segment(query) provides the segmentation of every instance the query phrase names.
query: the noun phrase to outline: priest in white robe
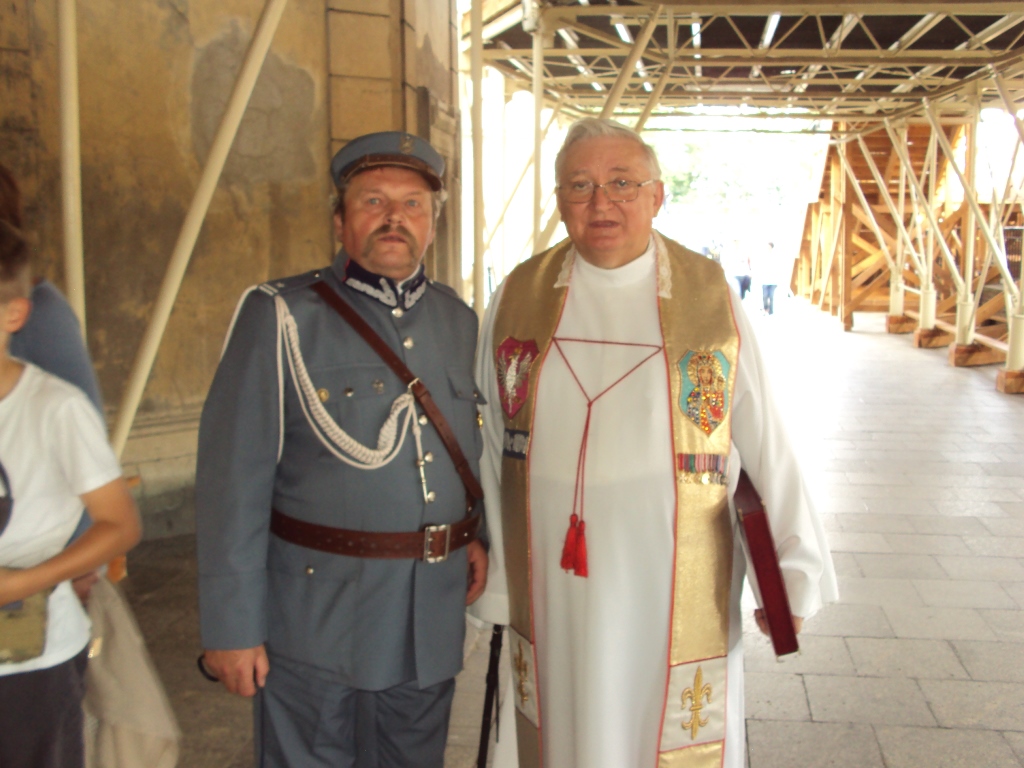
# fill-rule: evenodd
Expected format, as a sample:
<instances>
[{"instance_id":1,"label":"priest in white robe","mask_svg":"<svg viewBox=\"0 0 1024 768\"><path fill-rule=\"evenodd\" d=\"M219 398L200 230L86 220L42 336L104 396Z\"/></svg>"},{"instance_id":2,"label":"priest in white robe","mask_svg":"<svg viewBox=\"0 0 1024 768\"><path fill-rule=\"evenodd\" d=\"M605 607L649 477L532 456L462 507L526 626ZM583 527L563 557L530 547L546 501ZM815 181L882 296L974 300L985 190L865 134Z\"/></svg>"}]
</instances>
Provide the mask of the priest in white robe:
<instances>
[{"instance_id":1,"label":"priest in white robe","mask_svg":"<svg viewBox=\"0 0 1024 768\"><path fill-rule=\"evenodd\" d=\"M836 595L835 576L826 541L771 395L752 329L718 265L656 234L652 224L664 197L656 155L635 133L609 120L585 119L572 126L556 161L559 208L570 239L518 267L493 296L482 330L476 376L485 396L483 479L492 547L489 587L472 612L486 621L508 625L513 670L510 691L517 738L503 728L496 765L557 768L733 768L743 765L744 741L740 599L746 563L731 500L742 466L766 504L796 626Z\"/></svg>"}]
</instances>

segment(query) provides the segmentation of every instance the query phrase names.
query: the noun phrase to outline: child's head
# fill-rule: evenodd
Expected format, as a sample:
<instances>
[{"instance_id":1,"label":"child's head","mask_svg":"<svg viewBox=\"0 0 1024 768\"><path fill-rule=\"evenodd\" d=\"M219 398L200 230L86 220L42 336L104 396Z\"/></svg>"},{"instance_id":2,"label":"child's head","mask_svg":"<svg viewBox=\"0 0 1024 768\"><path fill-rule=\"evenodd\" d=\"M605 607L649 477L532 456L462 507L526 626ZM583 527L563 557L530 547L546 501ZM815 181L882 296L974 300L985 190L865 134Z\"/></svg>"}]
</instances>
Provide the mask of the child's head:
<instances>
[{"instance_id":1,"label":"child's head","mask_svg":"<svg viewBox=\"0 0 1024 768\"><path fill-rule=\"evenodd\" d=\"M31 290L31 282L29 262L29 249L23 234L8 222L0 219L0 304L4 304L15 298L28 298Z\"/></svg>"},{"instance_id":2,"label":"child's head","mask_svg":"<svg viewBox=\"0 0 1024 768\"><path fill-rule=\"evenodd\" d=\"M0 164L0 221L5 221L19 229L24 226L22 212L20 191L14 177L7 168Z\"/></svg>"},{"instance_id":3,"label":"child's head","mask_svg":"<svg viewBox=\"0 0 1024 768\"><path fill-rule=\"evenodd\" d=\"M21 230L23 224L20 191L14 177L4 166L0 164L0 321L0 332L7 334L16 332L26 321L30 307L29 298L31 288L31 280L28 245Z\"/></svg>"}]
</instances>

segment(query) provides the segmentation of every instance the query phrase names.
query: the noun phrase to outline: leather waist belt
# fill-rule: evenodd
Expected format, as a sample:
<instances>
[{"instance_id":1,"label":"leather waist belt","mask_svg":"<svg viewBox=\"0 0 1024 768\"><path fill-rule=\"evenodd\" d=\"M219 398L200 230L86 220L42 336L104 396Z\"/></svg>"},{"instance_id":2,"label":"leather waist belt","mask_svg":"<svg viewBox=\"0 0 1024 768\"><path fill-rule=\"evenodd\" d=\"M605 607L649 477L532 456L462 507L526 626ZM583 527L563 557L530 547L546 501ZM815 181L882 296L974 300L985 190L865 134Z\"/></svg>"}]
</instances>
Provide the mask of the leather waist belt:
<instances>
[{"instance_id":1,"label":"leather waist belt","mask_svg":"<svg viewBox=\"0 0 1024 768\"><path fill-rule=\"evenodd\" d=\"M374 532L335 528L299 520L273 509L270 530L281 539L303 547L331 553L355 557L397 559L419 559L429 563L444 562L451 552L466 545L477 538L481 522L481 515L470 516L452 524L429 525L419 532L400 533Z\"/></svg>"}]
</instances>

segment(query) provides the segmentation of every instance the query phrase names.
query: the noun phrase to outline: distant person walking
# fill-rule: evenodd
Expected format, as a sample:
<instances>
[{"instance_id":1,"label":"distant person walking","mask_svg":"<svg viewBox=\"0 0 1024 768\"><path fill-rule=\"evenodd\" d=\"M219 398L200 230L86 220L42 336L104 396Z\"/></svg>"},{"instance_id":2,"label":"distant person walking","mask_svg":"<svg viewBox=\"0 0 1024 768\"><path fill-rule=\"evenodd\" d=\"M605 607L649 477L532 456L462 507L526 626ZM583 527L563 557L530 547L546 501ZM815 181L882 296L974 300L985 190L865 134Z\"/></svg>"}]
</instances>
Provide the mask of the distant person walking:
<instances>
[{"instance_id":1,"label":"distant person walking","mask_svg":"<svg viewBox=\"0 0 1024 768\"><path fill-rule=\"evenodd\" d=\"M731 276L736 282L741 301L745 298L751 287L752 282L751 271L751 261L746 251L742 249L738 241L734 240L730 245L721 247L722 254L720 261L727 275Z\"/></svg>"}]
</instances>

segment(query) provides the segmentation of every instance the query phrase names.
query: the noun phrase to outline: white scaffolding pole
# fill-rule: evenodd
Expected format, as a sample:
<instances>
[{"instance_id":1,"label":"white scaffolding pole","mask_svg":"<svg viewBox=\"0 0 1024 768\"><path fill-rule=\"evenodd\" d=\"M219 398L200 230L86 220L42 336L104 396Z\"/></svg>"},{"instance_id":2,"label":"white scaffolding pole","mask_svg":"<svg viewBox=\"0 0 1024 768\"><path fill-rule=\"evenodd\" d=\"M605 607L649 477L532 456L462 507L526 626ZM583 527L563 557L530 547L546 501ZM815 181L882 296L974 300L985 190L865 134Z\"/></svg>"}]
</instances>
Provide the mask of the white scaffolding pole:
<instances>
[{"instance_id":1,"label":"white scaffolding pole","mask_svg":"<svg viewBox=\"0 0 1024 768\"><path fill-rule=\"evenodd\" d=\"M84 339L86 330L86 313L81 183L80 120L78 71L76 0L59 0L58 11L59 68L60 72L61 170L65 287L68 300L79 321Z\"/></svg>"},{"instance_id":2,"label":"white scaffolding pole","mask_svg":"<svg viewBox=\"0 0 1024 768\"><path fill-rule=\"evenodd\" d=\"M533 31L533 67L532 88L534 103L534 184L533 207L533 252L538 252L537 244L541 231L542 201L542 180L541 167L543 134L541 124L541 116L543 105L544 84L543 79L544 46L543 37L543 19L538 12Z\"/></svg>"},{"instance_id":3,"label":"white scaffolding pole","mask_svg":"<svg viewBox=\"0 0 1024 768\"><path fill-rule=\"evenodd\" d=\"M976 222L973 209L969 208L964 213L962 225L963 238L962 247L962 272L965 283L965 290L958 297L956 311L956 325L955 341L956 345L968 345L974 342L976 309L973 294L973 283L975 258ZM974 188L976 182L977 142L980 117L980 92L975 90L971 120L965 127L966 150L965 165L966 176ZM949 164L954 164L954 158L948 157ZM984 274L980 282L984 282Z\"/></svg>"},{"instance_id":4,"label":"white scaffolding pole","mask_svg":"<svg viewBox=\"0 0 1024 768\"><path fill-rule=\"evenodd\" d=\"M619 74L604 104L600 117L605 118L610 118L614 112L637 65L658 23L658 19L663 7L659 5L652 10L644 27L636 39L632 49L623 64Z\"/></svg>"},{"instance_id":5,"label":"white scaffolding pole","mask_svg":"<svg viewBox=\"0 0 1024 768\"><path fill-rule=\"evenodd\" d=\"M129 380L120 407L111 440L115 452L120 457L124 448L188 264L219 179L268 51L288 0L267 0L212 145L208 159L172 254L154 306L153 313L133 364Z\"/></svg>"},{"instance_id":6,"label":"white scaffolding pole","mask_svg":"<svg viewBox=\"0 0 1024 768\"><path fill-rule=\"evenodd\" d=\"M502 225L509 208L527 174L531 170L535 155L531 153L527 160L519 177L506 199L501 212L487 236L484 245L485 251L489 249L494 237ZM553 109L552 114L542 132L542 140L546 137L551 127L555 122L560 112L560 103Z\"/></svg>"},{"instance_id":7,"label":"white scaffolding pole","mask_svg":"<svg viewBox=\"0 0 1024 768\"><path fill-rule=\"evenodd\" d=\"M851 167L844 151L837 152L845 173L857 197L858 201L879 244L880 249L887 263L892 279L898 279L895 269L895 264L880 227L877 222L872 209L867 201L859 181ZM840 146L840 151L845 149L845 144Z\"/></svg>"},{"instance_id":8,"label":"white scaffolding pole","mask_svg":"<svg viewBox=\"0 0 1024 768\"><path fill-rule=\"evenodd\" d=\"M484 232L483 155L483 101L482 86L483 66L482 61L483 39L482 33L483 23L482 0L472 0L471 13L471 71L473 94L471 113L473 161L473 213L474 235L473 290L473 305L478 317L482 319L485 307L484 263L485 257Z\"/></svg>"},{"instance_id":9,"label":"white scaffolding pole","mask_svg":"<svg viewBox=\"0 0 1024 768\"><path fill-rule=\"evenodd\" d=\"M997 243L977 200L973 184L965 175L958 166L951 146L940 126L931 103L925 97L925 113L936 134L942 149L947 158L949 166L955 173L964 189L965 198L974 214L977 225L995 257L995 263L1013 300L1016 308L1020 294L1006 263L1005 245ZM963 280L956 281L959 294ZM955 263L951 260L951 269L955 270Z\"/></svg>"},{"instance_id":10,"label":"white scaffolding pole","mask_svg":"<svg viewBox=\"0 0 1024 768\"><path fill-rule=\"evenodd\" d=\"M1018 300L1013 307L1007 307L1008 333L1008 348L1005 371L1019 371L1024 370L1024 309ZM1013 119L1021 144L1024 144L1024 122L1017 115L1017 109L1004 80L1000 74L994 73L993 78L1007 111ZM1022 270L1021 282L1018 288L1018 295L1024 295L1024 270Z\"/></svg>"},{"instance_id":11,"label":"white scaffolding pole","mask_svg":"<svg viewBox=\"0 0 1024 768\"><path fill-rule=\"evenodd\" d=\"M634 127L634 131L639 134L653 111L657 106L672 74L676 52L676 27L672 10L668 9L666 13L667 40L668 48L667 52L668 56L663 71Z\"/></svg>"},{"instance_id":12,"label":"white scaffolding pole","mask_svg":"<svg viewBox=\"0 0 1024 768\"><path fill-rule=\"evenodd\" d=\"M897 228L899 240L905 244L905 253L909 255L919 277L923 279L923 265L917 253L910 235L905 226L903 212L903 189L902 182L903 176L901 175L900 204L898 208L887 188L886 183L875 162L866 143L860 135L857 139L862 154L879 190L879 197L886 206ZM901 174L903 170L901 165Z\"/></svg>"},{"instance_id":13,"label":"white scaffolding pole","mask_svg":"<svg viewBox=\"0 0 1024 768\"><path fill-rule=\"evenodd\" d=\"M933 235L938 242L958 294L964 290L964 281L960 275L954 258L942 234L934 212L932 198L926 194L913 169L905 144L901 143L891 124L891 120L887 119L883 122L900 160L907 168L909 177L916 192L929 224L929 233ZM945 137L940 125L937 129L933 127L933 136ZM926 267L931 261L931 251L930 248L923 261ZM931 152L931 159L934 166L935 154ZM935 185L933 180L930 185L933 190ZM930 173L931 178L934 179L934 173ZM931 270L927 270L930 276Z\"/></svg>"}]
</instances>

